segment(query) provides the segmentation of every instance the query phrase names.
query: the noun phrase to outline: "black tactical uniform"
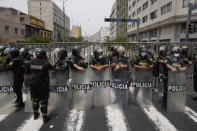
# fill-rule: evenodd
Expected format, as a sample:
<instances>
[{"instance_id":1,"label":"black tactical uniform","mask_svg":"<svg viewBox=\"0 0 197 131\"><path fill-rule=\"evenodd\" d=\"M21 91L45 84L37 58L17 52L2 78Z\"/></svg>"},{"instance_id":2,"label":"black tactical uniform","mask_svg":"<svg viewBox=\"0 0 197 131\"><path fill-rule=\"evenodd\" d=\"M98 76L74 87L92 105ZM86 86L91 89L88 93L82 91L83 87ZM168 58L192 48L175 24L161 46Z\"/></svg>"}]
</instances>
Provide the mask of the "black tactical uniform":
<instances>
[{"instance_id":1,"label":"black tactical uniform","mask_svg":"<svg viewBox=\"0 0 197 131\"><path fill-rule=\"evenodd\" d=\"M157 65L157 61L156 56L155 58L156 53L154 49L150 48L149 50L148 48L148 52L149 54L150 60L153 64L154 65L153 70L153 75L154 77L158 77L158 72Z\"/></svg>"},{"instance_id":2,"label":"black tactical uniform","mask_svg":"<svg viewBox=\"0 0 197 131\"><path fill-rule=\"evenodd\" d=\"M32 105L33 107L34 115L34 119L37 119L39 116L38 109L39 111L39 106L41 105L40 111L42 112L44 124L45 123L49 120L48 113L48 107L49 91L49 70L53 69L53 68L46 56L46 51L42 49L36 49L36 58L31 60L27 67L26 72L28 84L30 85L30 89L31 97L33 101Z\"/></svg>"},{"instance_id":3,"label":"black tactical uniform","mask_svg":"<svg viewBox=\"0 0 197 131\"><path fill-rule=\"evenodd\" d=\"M23 61L28 62L32 59L33 55L29 54L29 52L27 48L21 48L20 51L20 56L25 60Z\"/></svg>"},{"instance_id":4,"label":"black tactical uniform","mask_svg":"<svg viewBox=\"0 0 197 131\"><path fill-rule=\"evenodd\" d=\"M24 62L19 55L19 50L16 48L11 48L11 50L10 54L8 54L9 59L10 57L10 63L9 61L8 68L6 69L13 71L14 73L14 92L16 93L17 97L16 102L15 100L16 105L14 106L19 107L23 107L24 105L22 97L22 90L24 78L24 69L23 64Z\"/></svg>"},{"instance_id":5,"label":"black tactical uniform","mask_svg":"<svg viewBox=\"0 0 197 131\"><path fill-rule=\"evenodd\" d=\"M197 94L197 54L195 54L194 57L194 89ZM193 100L197 100L197 96L196 95L193 99Z\"/></svg>"},{"instance_id":6,"label":"black tactical uniform","mask_svg":"<svg viewBox=\"0 0 197 131\"><path fill-rule=\"evenodd\" d=\"M108 64L107 58L104 56L103 55L103 50L101 49L96 49L94 52L94 57L91 57L89 64L92 65L96 66L97 67L101 67L107 64Z\"/></svg>"},{"instance_id":7,"label":"black tactical uniform","mask_svg":"<svg viewBox=\"0 0 197 131\"><path fill-rule=\"evenodd\" d=\"M5 71L5 70L7 66L7 56L4 52L4 50L7 48L4 46L0 46L0 71Z\"/></svg>"},{"instance_id":8,"label":"black tactical uniform","mask_svg":"<svg viewBox=\"0 0 197 131\"><path fill-rule=\"evenodd\" d=\"M70 64L71 70L77 71L77 70L74 66L74 64L79 65L77 66L84 68L85 70L88 66L87 62L85 62L85 59L81 56L80 55L81 50L80 47L76 46L72 49L72 56L70 58Z\"/></svg>"},{"instance_id":9,"label":"black tactical uniform","mask_svg":"<svg viewBox=\"0 0 197 131\"><path fill-rule=\"evenodd\" d=\"M108 56L109 63L111 64L113 59L113 57L117 56L117 48L119 47L114 45L110 47L110 52Z\"/></svg>"},{"instance_id":10,"label":"black tactical uniform","mask_svg":"<svg viewBox=\"0 0 197 131\"><path fill-rule=\"evenodd\" d=\"M172 54L171 58L169 58L166 64L166 68L168 65L174 68L176 68L177 71L181 70L179 69L185 67L185 65L183 61L180 56L180 51L179 47L173 47L172 50ZM165 108L166 110L167 106L167 100L168 84L168 79L166 79L166 82L164 86L163 102L162 104L163 108ZM169 68L168 67L166 72L168 73Z\"/></svg>"},{"instance_id":11,"label":"black tactical uniform","mask_svg":"<svg viewBox=\"0 0 197 131\"><path fill-rule=\"evenodd\" d=\"M59 48L57 52L58 58L59 58L57 62L55 63L54 68L55 66L54 70L59 71L65 71L69 70L69 64L67 58L66 60L67 54L67 52L65 48Z\"/></svg>"},{"instance_id":12,"label":"black tactical uniform","mask_svg":"<svg viewBox=\"0 0 197 131\"><path fill-rule=\"evenodd\" d=\"M129 76L129 62L127 57L123 55L125 54L125 48L121 46L117 48L117 56L113 57L111 65L112 67L111 66L112 70L112 73L113 79L118 79L122 81L122 82L126 82L130 79ZM123 53L122 57L121 55L120 57L119 53ZM124 67L124 68L120 66L127 66L127 68ZM119 67L118 71L117 69L116 71L116 67Z\"/></svg>"}]
</instances>

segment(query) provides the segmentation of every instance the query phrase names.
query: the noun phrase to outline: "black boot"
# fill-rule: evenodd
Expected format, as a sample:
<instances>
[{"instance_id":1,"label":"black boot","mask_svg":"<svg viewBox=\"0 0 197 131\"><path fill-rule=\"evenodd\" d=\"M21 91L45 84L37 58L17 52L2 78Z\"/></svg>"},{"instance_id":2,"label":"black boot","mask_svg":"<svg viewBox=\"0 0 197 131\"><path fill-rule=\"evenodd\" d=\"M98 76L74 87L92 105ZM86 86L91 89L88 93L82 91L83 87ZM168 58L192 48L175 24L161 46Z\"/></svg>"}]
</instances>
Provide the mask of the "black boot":
<instances>
[{"instance_id":1,"label":"black boot","mask_svg":"<svg viewBox=\"0 0 197 131\"><path fill-rule=\"evenodd\" d=\"M43 123L46 124L50 119L50 117L46 115L47 116L43 116Z\"/></svg>"},{"instance_id":2,"label":"black boot","mask_svg":"<svg viewBox=\"0 0 197 131\"><path fill-rule=\"evenodd\" d=\"M19 108L23 108L24 106L24 104L21 100L19 103L18 101L15 105L15 107Z\"/></svg>"},{"instance_id":3,"label":"black boot","mask_svg":"<svg viewBox=\"0 0 197 131\"><path fill-rule=\"evenodd\" d=\"M40 113L36 112L34 114L34 120L37 120L39 117Z\"/></svg>"}]
</instances>

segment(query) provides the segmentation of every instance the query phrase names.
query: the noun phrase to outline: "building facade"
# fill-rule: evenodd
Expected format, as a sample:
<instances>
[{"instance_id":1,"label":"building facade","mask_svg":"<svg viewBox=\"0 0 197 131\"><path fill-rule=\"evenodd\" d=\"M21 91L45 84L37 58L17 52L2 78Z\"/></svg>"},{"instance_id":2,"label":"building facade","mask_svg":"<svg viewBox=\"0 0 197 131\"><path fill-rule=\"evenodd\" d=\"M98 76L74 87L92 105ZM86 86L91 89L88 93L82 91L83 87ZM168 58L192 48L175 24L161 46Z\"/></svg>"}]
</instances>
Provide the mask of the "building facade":
<instances>
[{"instance_id":1,"label":"building facade","mask_svg":"<svg viewBox=\"0 0 197 131\"><path fill-rule=\"evenodd\" d=\"M19 42L24 41L25 37L25 25L18 24L9 20L3 18L5 17L1 16L0 17L0 44L4 43L5 44L11 43L15 43Z\"/></svg>"},{"instance_id":2,"label":"building facade","mask_svg":"<svg viewBox=\"0 0 197 131\"><path fill-rule=\"evenodd\" d=\"M116 9L116 14L117 18L121 18L125 19L123 18L128 18L128 0L116 0L117 4ZM125 23L117 22L116 28L117 36L122 36L126 37L127 35L127 23Z\"/></svg>"},{"instance_id":3,"label":"building facade","mask_svg":"<svg viewBox=\"0 0 197 131\"><path fill-rule=\"evenodd\" d=\"M178 42L185 41L186 33L186 25L188 10L188 1L190 0L128 0L128 18L135 19L139 18L140 22L140 40L143 41L166 42ZM136 39L137 25L136 23L128 23L127 28L128 37L130 41L135 41ZM196 10L192 12L192 23L197 23L197 10ZM190 34L190 37L191 41L197 41L197 34L196 32L192 34ZM197 3L197 0L191 0L193 4L194 3ZM195 25L197 28L196 24Z\"/></svg>"},{"instance_id":4,"label":"building facade","mask_svg":"<svg viewBox=\"0 0 197 131\"><path fill-rule=\"evenodd\" d=\"M38 18L44 21L45 23L46 29L53 31L53 41L57 41L64 38L65 40L68 36L69 38L70 26L70 19L55 3L51 0L29 0L28 3L28 14L29 14Z\"/></svg>"},{"instance_id":5,"label":"building facade","mask_svg":"<svg viewBox=\"0 0 197 131\"><path fill-rule=\"evenodd\" d=\"M89 37L88 36L88 41L91 42L107 42L108 39L109 41L110 33L110 28L106 27L101 27L99 31L93 35Z\"/></svg>"},{"instance_id":6,"label":"building facade","mask_svg":"<svg viewBox=\"0 0 197 131\"><path fill-rule=\"evenodd\" d=\"M80 38L82 35L81 26L73 26L72 29L72 36L75 38Z\"/></svg>"},{"instance_id":7,"label":"building facade","mask_svg":"<svg viewBox=\"0 0 197 131\"><path fill-rule=\"evenodd\" d=\"M116 27L117 23L115 22L111 22L110 25L110 38L108 39L113 40L115 39L117 35L116 31ZM117 3L116 0L113 6L111 11L110 18L117 18L117 14L116 16L117 12L117 9L116 11L117 5Z\"/></svg>"}]
</instances>

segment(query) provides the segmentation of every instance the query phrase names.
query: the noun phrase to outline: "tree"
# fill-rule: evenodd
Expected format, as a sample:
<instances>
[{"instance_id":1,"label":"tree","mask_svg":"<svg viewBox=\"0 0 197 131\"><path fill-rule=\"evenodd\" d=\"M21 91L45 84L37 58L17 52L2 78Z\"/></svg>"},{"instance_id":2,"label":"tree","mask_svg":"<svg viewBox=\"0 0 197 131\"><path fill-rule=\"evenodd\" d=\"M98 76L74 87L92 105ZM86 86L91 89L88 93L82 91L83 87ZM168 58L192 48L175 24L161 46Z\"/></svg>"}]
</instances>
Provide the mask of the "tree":
<instances>
[{"instance_id":1,"label":"tree","mask_svg":"<svg viewBox=\"0 0 197 131\"><path fill-rule=\"evenodd\" d=\"M34 34L34 36L27 38L26 38L24 42L27 43L49 43L52 41L48 38L44 38L40 36L35 36Z\"/></svg>"},{"instance_id":2,"label":"tree","mask_svg":"<svg viewBox=\"0 0 197 131\"><path fill-rule=\"evenodd\" d=\"M123 36L119 36L117 37L113 40L109 40L106 42L128 42L127 38Z\"/></svg>"}]
</instances>

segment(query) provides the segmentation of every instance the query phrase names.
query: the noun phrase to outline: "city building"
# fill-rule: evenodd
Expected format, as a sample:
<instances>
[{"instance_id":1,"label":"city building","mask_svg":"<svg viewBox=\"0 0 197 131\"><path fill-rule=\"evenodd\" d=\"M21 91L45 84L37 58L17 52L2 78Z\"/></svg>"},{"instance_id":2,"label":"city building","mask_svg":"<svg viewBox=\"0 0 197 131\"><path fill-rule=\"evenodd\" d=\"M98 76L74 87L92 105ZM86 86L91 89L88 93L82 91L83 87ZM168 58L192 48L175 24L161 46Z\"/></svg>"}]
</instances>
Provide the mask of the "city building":
<instances>
[{"instance_id":1,"label":"city building","mask_svg":"<svg viewBox=\"0 0 197 131\"><path fill-rule=\"evenodd\" d=\"M109 39L112 40L114 40L117 36L116 25L118 24L115 22L110 22L110 35ZM117 14L116 16L117 13L117 9L116 11L117 5L117 3L116 0L112 8L110 18L117 18Z\"/></svg>"},{"instance_id":2,"label":"city building","mask_svg":"<svg viewBox=\"0 0 197 131\"><path fill-rule=\"evenodd\" d=\"M178 42L185 41L186 33L186 25L188 10L188 1L190 0L129 0L128 5L128 18L135 19L139 18L140 22L140 41L161 42ZM129 40L131 41L135 41L136 39L137 25L136 23L128 23L127 31ZM195 23L196 28L197 26L197 10L192 11L192 23ZM197 34L196 32L192 34L190 34L191 41L197 41ZM191 0L192 3L197 3L197 0Z\"/></svg>"},{"instance_id":3,"label":"city building","mask_svg":"<svg viewBox=\"0 0 197 131\"><path fill-rule=\"evenodd\" d=\"M28 14L36 17L44 21L45 23L46 29L53 31L53 41L57 41L61 39L65 39L69 37L70 25L70 19L52 0L29 0L28 3Z\"/></svg>"},{"instance_id":4,"label":"city building","mask_svg":"<svg viewBox=\"0 0 197 131\"><path fill-rule=\"evenodd\" d=\"M33 16L28 15L15 9L11 8L6 8L0 7L0 13L3 18L13 22L19 24L25 25L26 29L25 27L25 36L26 38L34 36L38 36L45 37L51 39L52 37L52 31L45 29L45 23L44 21Z\"/></svg>"},{"instance_id":5,"label":"city building","mask_svg":"<svg viewBox=\"0 0 197 131\"><path fill-rule=\"evenodd\" d=\"M72 29L72 36L75 38L80 38L82 36L81 32L82 34L81 27L82 26L73 26Z\"/></svg>"},{"instance_id":6,"label":"city building","mask_svg":"<svg viewBox=\"0 0 197 131\"><path fill-rule=\"evenodd\" d=\"M3 18L5 17L0 16L0 44L17 43L23 41L24 41L25 37L25 25L19 24L16 23L6 19Z\"/></svg>"},{"instance_id":7,"label":"city building","mask_svg":"<svg viewBox=\"0 0 197 131\"><path fill-rule=\"evenodd\" d=\"M99 31L93 35L89 37L88 36L88 41L91 42L107 42L108 39L109 41L110 33L110 28L108 27L101 27Z\"/></svg>"},{"instance_id":8,"label":"city building","mask_svg":"<svg viewBox=\"0 0 197 131\"><path fill-rule=\"evenodd\" d=\"M125 19L123 18L128 18L128 0L116 0L117 4L116 10L116 14L117 18L121 18ZM117 22L116 28L117 36L122 36L127 37L127 23L125 22Z\"/></svg>"}]
</instances>

